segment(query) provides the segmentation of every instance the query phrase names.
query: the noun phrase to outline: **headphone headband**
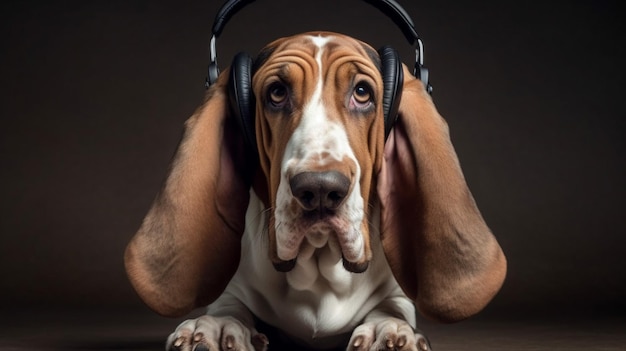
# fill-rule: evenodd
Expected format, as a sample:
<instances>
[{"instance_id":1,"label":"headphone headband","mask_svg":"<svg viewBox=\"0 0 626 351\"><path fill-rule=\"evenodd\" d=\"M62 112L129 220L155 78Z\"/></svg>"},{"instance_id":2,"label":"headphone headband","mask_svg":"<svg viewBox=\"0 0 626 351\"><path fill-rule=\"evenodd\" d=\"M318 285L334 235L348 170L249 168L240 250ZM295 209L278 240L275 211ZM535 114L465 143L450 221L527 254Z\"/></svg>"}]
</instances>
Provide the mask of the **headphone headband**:
<instances>
[{"instance_id":1,"label":"headphone headband","mask_svg":"<svg viewBox=\"0 0 626 351\"><path fill-rule=\"evenodd\" d=\"M256 0L227 0L220 9L217 14L213 25L212 32L214 36L219 36L226 24L230 19L233 15L249 4Z\"/></svg>"},{"instance_id":2,"label":"headphone headband","mask_svg":"<svg viewBox=\"0 0 626 351\"><path fill-rule=\"evenodd\" d=\"M414 73L418 78L421 76L421 67L423 64L423 44L417 33L412 20L406 11L394 0L362 0L374 6L393 20L402 31L410 45L416 45L416 54ZM229 20L240 10L256 0L227 0L217 13L212 29L212 35L210 43L210 58L209 73L206 83L207 87L215 82L219 73L219 69L217 65L216 40ZM429 90L433 88L427 87Z\"/></svg>"},{"instance_id":3,"label":"headphone headband","mask_svg":"<svg viewBox=\"0 0 626 351\"><path fill-rule=\"evenodd\" d=\"M393 20L399 26L406 38L409 44L413 45L419 38L413 22L408 13L394 0L362 0L374 6ZM235 14L248 5L257 0L227 0L217 13L212 30L212 34L218 38L227 23Z\"/></svg>"}]
</instances>

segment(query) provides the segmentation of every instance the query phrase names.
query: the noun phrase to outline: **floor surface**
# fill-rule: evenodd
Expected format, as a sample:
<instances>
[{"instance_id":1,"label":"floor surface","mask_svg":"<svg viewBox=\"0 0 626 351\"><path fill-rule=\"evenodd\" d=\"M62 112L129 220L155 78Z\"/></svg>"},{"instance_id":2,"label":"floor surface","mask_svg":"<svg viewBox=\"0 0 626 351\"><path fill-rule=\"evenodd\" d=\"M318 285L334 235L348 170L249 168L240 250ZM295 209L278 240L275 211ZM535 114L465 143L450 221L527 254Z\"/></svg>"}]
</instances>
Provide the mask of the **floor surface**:
<instances>
[{"instance_id":1,"label":"floor surface","mask_svg":"<svg viewBox=\"0 0 626 351\"><path fill-rule=\"evenodd\" d=\"M131 313L114 311L96 312L83 310L76 312L31 312L13 316L3 313L0 323L0 350L5 351L95 350L99 351L118 350L155 351L164 350L164 341L167 336L182 319L171 319L163 318L149 312ZM500 318L477 318L455 324L447 325L425 322L421 323L421 329L428 335L435 351L470 350L483 351L520 350L531 351L536 350L609 351L626 350L626 319L599 319L551 321L540 320L513 321ZM285 348L270 341L270 350L285 350Z\"/></svg>"}]
</instances>

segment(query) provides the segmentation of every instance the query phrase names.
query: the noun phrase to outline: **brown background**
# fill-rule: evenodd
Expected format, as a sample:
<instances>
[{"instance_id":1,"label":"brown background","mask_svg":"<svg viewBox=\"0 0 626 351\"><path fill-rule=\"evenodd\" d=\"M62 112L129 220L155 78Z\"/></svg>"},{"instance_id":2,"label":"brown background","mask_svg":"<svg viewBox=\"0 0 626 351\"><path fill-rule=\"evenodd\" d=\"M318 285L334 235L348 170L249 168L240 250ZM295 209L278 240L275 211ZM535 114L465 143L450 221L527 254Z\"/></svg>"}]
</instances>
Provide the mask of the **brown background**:
<instances>
[{"instance_id":1,"label":"brown background","mask_svg":"<svg viewBox=\"0 0 626 351\"><path fill-rule=\"evenodd\" d=\"M121 255L159 188L182 131L183 122L202 100L210 27L221 1L166 2L162 1L6 1L0 7L0 312L24 308L53 309L88 308L145 309L126 280ZM509 258L509 274L504 288L485 313L489 315L546 318L558 316L625 316L626 302L625 119L624 21L614 1L507 2L400 1L413 18L426 47L426 66L430 69L435 103L448 122L465 174L483 214ZM308 30L325 29L347 33L379 46L391 43L410 63L412 50L394 24L370 5L354 0L306 2L267 0L248 6L231 21L217 44L222 68L238 50L253 52L277 37Z\"/></svg>"}]
</instances>

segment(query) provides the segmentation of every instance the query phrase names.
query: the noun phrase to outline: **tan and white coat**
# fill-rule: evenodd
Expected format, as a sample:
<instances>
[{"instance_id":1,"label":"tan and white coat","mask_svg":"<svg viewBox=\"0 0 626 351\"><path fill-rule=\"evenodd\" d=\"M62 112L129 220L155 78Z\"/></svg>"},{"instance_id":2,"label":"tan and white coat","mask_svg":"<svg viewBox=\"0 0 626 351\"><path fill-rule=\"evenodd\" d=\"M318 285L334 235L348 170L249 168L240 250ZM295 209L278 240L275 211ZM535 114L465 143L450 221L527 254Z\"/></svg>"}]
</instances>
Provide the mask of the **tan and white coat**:
<instances>
[{"instance_id":1,"label":"tan and white coat","mask_svg":"<svg viewBox=\"0 0 626 351\"><path fill-rule=\"evenodd\" d=\"M448 133L447 124L437 112L421 82L405 71L397 123L385 143L382 109L382 80L374 49L359 41L336 33L309 33L275 41L264 50L251 82L256 99L255 116L258 163L252 162L236 124L230 116L227 87L228 74L222 74L217 83L208 90L205 102L187 122L184 135L163 188L126 251L126 265L131 282L144 301L161 315L179 316L208 303L208 315L182 323L168 339L167 350L217 349L265 350L268 340L254 328L255 317L282 331L296 342L315 348L337 347L341 342L349 350L419 350L429 349L425 339L415 331L415 307L428 318L449 322L464 319L480 311L498 291L506 274L506 262L500 247L483 220L468 189ZM310 182L332 188L311 204Z\"/></svg>"}]
</instances>

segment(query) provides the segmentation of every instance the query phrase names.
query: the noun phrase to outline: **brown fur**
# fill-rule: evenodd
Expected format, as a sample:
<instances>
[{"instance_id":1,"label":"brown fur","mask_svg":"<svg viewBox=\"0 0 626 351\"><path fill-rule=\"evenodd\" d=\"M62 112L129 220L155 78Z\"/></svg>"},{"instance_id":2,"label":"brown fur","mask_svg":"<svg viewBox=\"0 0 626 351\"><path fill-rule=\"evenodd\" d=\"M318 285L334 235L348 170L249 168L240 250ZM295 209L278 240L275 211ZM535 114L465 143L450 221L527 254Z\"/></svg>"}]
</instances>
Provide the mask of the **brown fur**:
<instances>
[{"instance_id":1,"label":"brown fur","mask_svg":"<svg viewBox=\"0 0 626 351\"><path fill-rule=\"evenodd\" d=\"M382 239L387 258L398 281L407 295L416 302L419 309L423 314L437 320L446 321L458 321L479 312L492 298L502 285L506 272L506 260L496 240L483 220L465 181L454 149L450 141L447 124L437 112L430 98L417 79L405 79L397 124L385 145L385 155L378 188L382 206ZM405 66L405 78L410 76Z\"/></svg>"},{"instance_id":2,"label":"brown fur","mask_svg":"<svg viewBox=\"0 0 626 351\"><path fill-rule=\"evenodd\" d=\"M405 69L398 121L385 145L381 105L382 83L376 64L370 59L371 48L348 37L340 36L341 45L326 52L324 74L337 78L327 83L322 97L332 116L346 126L351 146L363 171L360 181L363 198L368 205L379 201L382 209L380 234L387 259L399 284L423 314L437 320L454 321L466 318L480 311L498 291L506 275L506 259L480 214L465 181L444 120L438 113L422 84ZM300 110L313 90L315 81L304 77L317 77L314 61L315 47L297 38L273 42L252 81L255 95L262 97L267 87L266 76L286 76L283 57L300 60L299 71L289 70L294 102L289 115L270 113L261 99L257 99L256 116L259 169L250 169L250 163L242 149L242 139L229 113L226 90L228 74L222 74L216 84L208 91L206 101L188 121L168 178L139 230L128 246L125 258L129 278L142 299L153 309L162 315L179 316L198 306L208 304L220 295L237 268L250 185L269 208L273 208L280 177L280 162L290 134L296 127ZM355 71L371 82L378 106L369 114L357 119L344 112L346 90ZM279 264L271 219L269 233L271 260ZM370 260L368 224L364 222L362 228ZM336 168L351 178L352 166L347 164ZM337 62L352 62L348 65L337 65Z\"/></svg>"}]
</instances>

